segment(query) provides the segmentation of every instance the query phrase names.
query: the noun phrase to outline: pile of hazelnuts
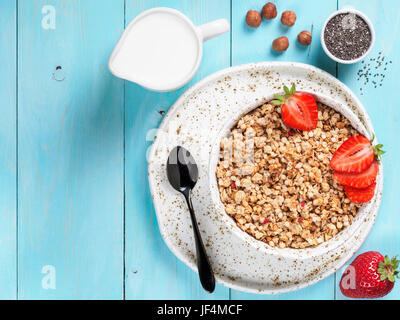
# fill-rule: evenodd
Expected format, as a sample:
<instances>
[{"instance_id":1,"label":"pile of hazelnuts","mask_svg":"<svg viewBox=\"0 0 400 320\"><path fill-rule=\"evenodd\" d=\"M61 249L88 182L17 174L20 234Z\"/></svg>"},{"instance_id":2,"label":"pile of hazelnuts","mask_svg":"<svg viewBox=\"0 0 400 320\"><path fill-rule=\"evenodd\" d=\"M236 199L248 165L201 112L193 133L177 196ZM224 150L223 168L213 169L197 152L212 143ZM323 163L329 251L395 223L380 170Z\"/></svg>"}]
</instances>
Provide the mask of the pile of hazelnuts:
<instances>
[{"instance_id":1,"label":"pile of hazelnuts","mask_svg":"<svg viewBox=\"0 0 400 320\"><path fill-rule=\"evenodd\" d=\"M262 21L261 15L267 20L271 20L277 17L277 9L274 3L268 2L263 6L261 14L260 13L259 11L251 10L247 12L246 18L246 22L250 27L255 28L259 27ZM291 27L295 24L297 17L295 11L283 11L281 18L281 23L286 26ZM287 37L283 36L274 40L272 44L273 49L278 52L282 52L287 50L289 46L289 41ZM309 46L312 41L312 34L308 31L303 31L299 33L297 38L299 43L304 46Z\"/></svg>"}]
</instances>

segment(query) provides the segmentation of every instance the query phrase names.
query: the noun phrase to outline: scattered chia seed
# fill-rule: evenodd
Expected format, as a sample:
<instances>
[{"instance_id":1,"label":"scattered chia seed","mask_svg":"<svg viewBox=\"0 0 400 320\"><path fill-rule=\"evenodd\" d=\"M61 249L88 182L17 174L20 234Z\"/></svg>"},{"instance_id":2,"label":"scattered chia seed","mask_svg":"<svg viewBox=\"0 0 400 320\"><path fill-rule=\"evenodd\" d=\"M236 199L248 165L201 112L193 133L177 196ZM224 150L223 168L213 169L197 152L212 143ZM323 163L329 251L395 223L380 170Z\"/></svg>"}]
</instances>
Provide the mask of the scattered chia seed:
<instances>
[{"instance_id":1,"label":"scattered chia seed","mask_svg":"<svg viewBox=\"0 0 400 320\"><path fill-rule=\"evenodd\" d=\"M371 32L366 22L360 17L354 14L340 14L333 17L327 24L324 33L324 38L327 49L336 57L343 60L353 60L358 58L364 54L369 48L371 44Z\"/></svg>"},{"instance_id":2,"label":"scattered chia seed","mask_svg":"<svg viewBox=\"0 0 400 320\"><path fill-rule=\"evenodd\" d=\"M373 88L383 87L382 86L385 79L386 75L383 73L388 71L389 64L392 64L392 61L384 57L382 52L379 52L378 57L371 58L367 60L362 61L360 68L357 73L358 78L356 79L359 81L363 81L363 87L372 82ZM360 86L360 95L364 95L365 90ZM385 63L384 61L389 61ZM383 72L382 71L383 67Z\"/></svg>"}]
</instances>

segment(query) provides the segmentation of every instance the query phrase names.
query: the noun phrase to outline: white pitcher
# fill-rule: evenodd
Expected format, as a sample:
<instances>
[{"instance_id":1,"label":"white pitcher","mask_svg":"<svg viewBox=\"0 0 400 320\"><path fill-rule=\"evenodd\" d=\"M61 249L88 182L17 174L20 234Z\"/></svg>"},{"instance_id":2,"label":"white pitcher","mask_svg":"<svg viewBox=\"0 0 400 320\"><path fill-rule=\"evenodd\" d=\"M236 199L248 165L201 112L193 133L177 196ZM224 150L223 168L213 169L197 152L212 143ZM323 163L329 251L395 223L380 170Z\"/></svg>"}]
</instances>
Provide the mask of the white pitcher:
<instances>
[{"instance_id":1,"label":"white pitcher","mask_svg":"<svg viewBox=\"0 0 400 320\"><path fill-rule=\"evenodd\" d=\"M118 43L114 49L109 59L109 69L116 76L136 83L150 90L164 92L179 89L190 81L198 70L202 58L203 42L226 32L230 30L229 22L223 18L197 27L182 13L174 9L160 7L145 11L138 15L127 27Z\"/></svg>"}]
</instances>

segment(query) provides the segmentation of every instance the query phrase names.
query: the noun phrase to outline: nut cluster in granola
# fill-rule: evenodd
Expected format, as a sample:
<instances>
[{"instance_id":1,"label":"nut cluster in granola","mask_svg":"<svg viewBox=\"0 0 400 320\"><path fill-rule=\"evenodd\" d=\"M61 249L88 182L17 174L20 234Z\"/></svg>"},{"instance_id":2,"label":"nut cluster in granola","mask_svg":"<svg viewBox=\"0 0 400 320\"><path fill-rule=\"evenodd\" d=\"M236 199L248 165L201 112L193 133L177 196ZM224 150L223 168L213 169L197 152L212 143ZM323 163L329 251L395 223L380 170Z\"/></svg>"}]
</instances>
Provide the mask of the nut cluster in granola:
<instances>
[{"instance_id":1,"label":"nut cluster in granola","mask_svg":"<svg viewBox=\"0 0 400 320\"><path fill-rule=\"evenodd\" d=\"M221 201L225 205L226 213L233 218L242 230L273 247L299 249L316 246L330 239L350 224L357 213L359 206L348 199L342 186L334 181L329 163L333 154L346 139L358 133L344 116L332 109L319 103L318 108L318 126L314 131L301 132L288 128L281 120L281 108L270 104L264 104L241 118L231 131L230 135L221 140L220 158L216 172Z\"/></svg>"}]
</instances>

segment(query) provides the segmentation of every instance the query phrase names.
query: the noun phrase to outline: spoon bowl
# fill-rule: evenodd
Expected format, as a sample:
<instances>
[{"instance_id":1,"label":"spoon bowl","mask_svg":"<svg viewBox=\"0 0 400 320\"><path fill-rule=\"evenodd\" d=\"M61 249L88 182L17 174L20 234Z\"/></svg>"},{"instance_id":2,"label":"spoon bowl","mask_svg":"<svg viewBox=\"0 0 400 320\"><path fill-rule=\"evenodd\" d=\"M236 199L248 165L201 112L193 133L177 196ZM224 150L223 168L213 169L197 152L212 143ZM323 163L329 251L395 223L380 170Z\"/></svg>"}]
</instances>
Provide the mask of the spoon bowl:
<instances>
[{"instance_id":1,"label":"spoon bowl","mask_svg":"<svg viewBox=\"0 0 400 320\"><path fill-rule=\"evenodd\" d=\"M171 152L169 156L167 166L167 170L168 180L175 190L182 192L186 188L193 189L197 183L198 177L198 168L196 163L194 159L190 153L185 149L181 147L175 147Z\"/></svg>"}]
</instances>

